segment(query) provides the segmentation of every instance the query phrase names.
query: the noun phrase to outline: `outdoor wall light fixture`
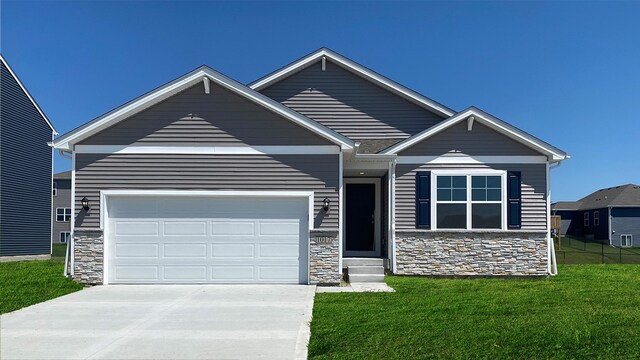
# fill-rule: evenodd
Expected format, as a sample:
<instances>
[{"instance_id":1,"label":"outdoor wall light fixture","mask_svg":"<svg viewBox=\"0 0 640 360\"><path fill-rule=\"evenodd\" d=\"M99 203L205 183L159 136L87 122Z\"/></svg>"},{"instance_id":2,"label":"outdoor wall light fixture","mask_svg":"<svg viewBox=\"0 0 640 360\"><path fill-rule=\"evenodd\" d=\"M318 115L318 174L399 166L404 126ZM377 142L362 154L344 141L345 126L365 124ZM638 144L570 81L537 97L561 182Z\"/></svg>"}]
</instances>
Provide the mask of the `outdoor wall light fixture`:
<instances>
[{"instance_id":1,"label":"outdoor wall light fixture","mask_svg":"<svg viewBox=\"0 0 640 360\"><path fill-rule=\"evenodd\" d=\"M88 201L87 197L83 197L82 201L81 199L82 208L86 211L88 211L90 209L89 204L89 199Z\"/></svg>"},{"instance_id":2,"label":"outdoor wall light fixture","mask_svg":"<svg viewBox=\"0 0 640 360\"><path fill-rule=\"evenodd\" d=\"M330 207L330 200L327 198L326 197L323 201L323 207L324 211L328 211Z\"/></svg>"}]
</instances>

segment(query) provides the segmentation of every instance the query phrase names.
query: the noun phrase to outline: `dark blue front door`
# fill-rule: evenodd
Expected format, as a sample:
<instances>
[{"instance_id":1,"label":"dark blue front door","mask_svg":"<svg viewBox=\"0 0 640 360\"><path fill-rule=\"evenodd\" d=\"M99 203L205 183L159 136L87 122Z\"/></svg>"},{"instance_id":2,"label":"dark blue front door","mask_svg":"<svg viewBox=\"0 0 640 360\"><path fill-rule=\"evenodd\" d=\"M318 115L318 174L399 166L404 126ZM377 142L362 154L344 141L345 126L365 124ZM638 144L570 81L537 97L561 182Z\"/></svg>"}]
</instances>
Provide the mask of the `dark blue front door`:
<instances>
[{"instance_id":1,"label":"dark blue front door","mask_svg":"<svg viewBox=\"0 0 640 360\"><path fill-rule=\"evenodd\" d=\"M345 210L345 250L348 257L350 252L354 252L354 255L366 255L367 252L371 252L369 255L375 256L375 217L375 195L376 186L372 183L352 183L346 184L345 193L345 201L346 205Z\"/></svg>"}]
</instances>

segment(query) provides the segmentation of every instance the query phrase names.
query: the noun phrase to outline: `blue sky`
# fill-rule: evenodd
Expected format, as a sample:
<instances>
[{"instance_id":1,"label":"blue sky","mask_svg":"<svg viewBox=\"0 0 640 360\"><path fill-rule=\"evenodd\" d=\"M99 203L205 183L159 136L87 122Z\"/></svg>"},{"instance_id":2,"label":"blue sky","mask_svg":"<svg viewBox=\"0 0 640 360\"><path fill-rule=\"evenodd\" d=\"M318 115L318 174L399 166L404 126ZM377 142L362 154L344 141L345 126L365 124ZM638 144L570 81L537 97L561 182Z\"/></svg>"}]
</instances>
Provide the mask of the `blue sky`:
<instances>
[{"instance_id":1,"label":"blue sky","mask_svg":"<svg viewBox=\"0 0 640 360\"><path fill-rule=\"evenodd\" d=\"M568 152L573 157L551 173L553 200L574 200L602 187L640 182L640 122L632 111L640 102L640 2L219 2L55 2L1 1L1 51L61 134L66 132L204 63L246 84L324 45L455 110L476 106ZM56 157L55 171L67 170L71 165L64 158Z\"/></svg>"}]
</instances>

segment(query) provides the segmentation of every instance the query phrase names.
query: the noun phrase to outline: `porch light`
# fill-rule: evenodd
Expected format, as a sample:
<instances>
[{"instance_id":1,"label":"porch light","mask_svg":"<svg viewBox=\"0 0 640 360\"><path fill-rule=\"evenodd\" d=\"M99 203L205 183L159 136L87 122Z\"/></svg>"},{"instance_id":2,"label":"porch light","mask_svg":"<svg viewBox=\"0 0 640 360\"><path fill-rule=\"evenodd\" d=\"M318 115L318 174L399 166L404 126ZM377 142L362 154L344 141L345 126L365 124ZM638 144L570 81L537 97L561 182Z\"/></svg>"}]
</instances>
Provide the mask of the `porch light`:
<instances>
[{"instance_id":1,"label":"porch light","mask_svg":"<svg viewBox=\"0 0 640 360\"><path fill-rule=\"evenodd\" d=\"M330 200L327 198L326 197L323 201L323 207L324 211L328 211L330 207Z\"/></svg>"},{"instance_id":2,"label":"porch light","mask_svg":"<svg viewBox=\"0 0 640 360\"><path fill-rule=\"evenodd\" d=\"M82 201L81 199L82 208L86 211L88 211L90 209L89 204L89 199L88 201L87 197L83 197Z\"/></svg>"}]
</instances>

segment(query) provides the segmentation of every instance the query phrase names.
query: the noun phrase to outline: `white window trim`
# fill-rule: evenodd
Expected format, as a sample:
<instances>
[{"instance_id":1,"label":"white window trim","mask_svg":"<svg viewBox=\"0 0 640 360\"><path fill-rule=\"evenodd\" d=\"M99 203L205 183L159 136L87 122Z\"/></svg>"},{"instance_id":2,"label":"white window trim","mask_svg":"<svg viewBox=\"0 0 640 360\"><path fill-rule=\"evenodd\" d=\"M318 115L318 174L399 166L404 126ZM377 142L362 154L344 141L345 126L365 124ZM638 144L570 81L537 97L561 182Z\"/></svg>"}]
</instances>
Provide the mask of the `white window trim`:
<instances>
[{"instance_id":1,"label":"white window trim","mask_svg":"<svg viewBox=\"0 0 640 360\"><path fill-rule=\"evenodd\" d=\"M52 186L52 194L54 197L57 196L57 181L53 181Z\"/></svg>"},{"instance_id":2,"label":"white window trim","mask_svg":"<svg viewBox=\"0 0 640 360\"><path fill-rule=\"evenodd\" d=\"M583 220L583 226L586 227L590 226L590 222L589 213L588 211L584 213Z\"/></svg>"},{"instance_id":3,"label":"white window trim","mask_svg":"<svg viewBox=\"0 0 640 360\"><path fill-rule=\"evenodd\" d=\"M625 247L623 248L632 247L633 245L633 235L629 234L621 234L620 237L620 247ZM623 245L623 237L625 237L629 239L629 245Z\"/></svg>"},{"instance_id":4,"label":"white window trim","mask_svg":"<svg viewBox=\"0 0 640 360\"><path fill-rule=\"evenodd\" d=\"M593 226L599 226L599 211L594 211L593 216Z\"/></svg>"},{"instance_id":5,"label":"white window trim","mask_svg":"<svg viewBox=\"0 0 640 360\"><path fill-rule=\"evenodd\" d=\"M65 245L69 241L71 236L71 232L69 231L61 231L60 233L59 231L58 242L60 243L64 243ZM62 240L62 234L69 234L66 237L64 242L60 241Z\"/></svg>"},{"instance_id":6,"label":"white window trim","mask_svg":"<svg viewBox=\"0 0 640 360\"><path fill-rule=\"evenodd\" d=\"M70 221L72 217L72 212L70 207L58 207L57 206L55 215L56 217L56 222L60 222L61 223L66 222L70 222ZM67 214L69 217L69 220L65 220L61 221L58 220L58 211L59 209L63 209L63 218L66 218ZM68 214L67 213L67 209L69 210Z\"/></svg>"},{"instance_id":7,"label":"white window trim","mask_svg":"<svg viewBox=\"0 0 640 360\"><path fill-rule=\"evenodd\" d=\"M506 178L507 172L503 170L481 169L467 169L463 170L431 170L431 187L430 192L432 201L430 201L431 205L431 228L434 230L460 231L507 231L507 223ZM467 184L467 198L466 202L467 218L466 229L451 229L445 228L439 229L437 226L437 216L436 212L438 203L463 203L461 202L437 202L437 176L466 176ZM501 201L489 202L474 202L477 203L501 203L501 228L497 229L472 229L472 207L473 203L472 198L471 176L501 176Z\"/></svg>"}]
</instances>

